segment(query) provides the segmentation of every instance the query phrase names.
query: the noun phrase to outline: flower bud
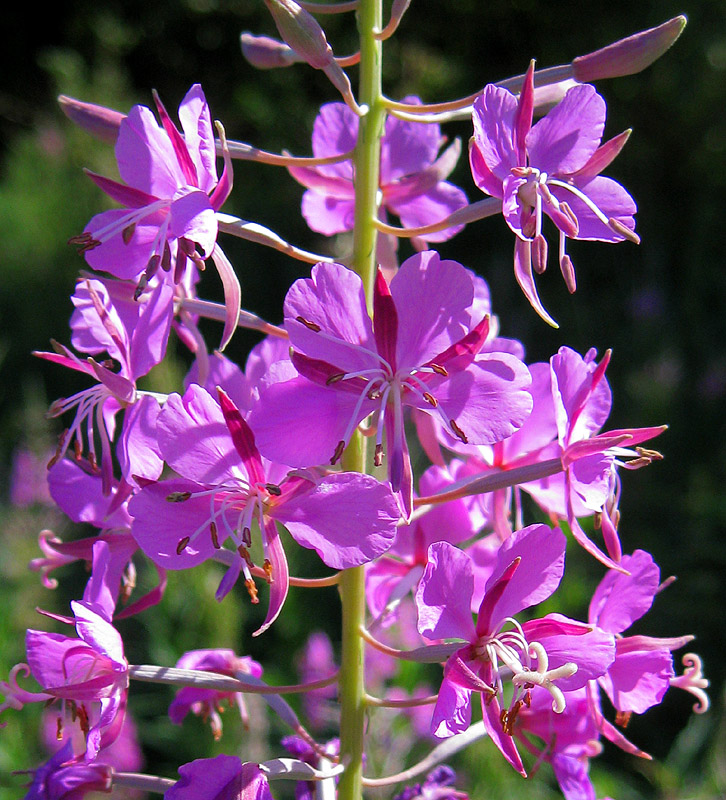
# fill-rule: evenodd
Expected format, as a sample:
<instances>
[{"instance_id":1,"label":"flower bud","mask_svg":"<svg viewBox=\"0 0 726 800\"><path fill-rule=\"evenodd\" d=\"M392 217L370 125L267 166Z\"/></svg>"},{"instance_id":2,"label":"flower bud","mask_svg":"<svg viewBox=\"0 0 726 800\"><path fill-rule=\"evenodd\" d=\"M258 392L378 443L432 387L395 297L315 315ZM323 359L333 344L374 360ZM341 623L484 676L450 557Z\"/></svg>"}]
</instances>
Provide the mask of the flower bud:
<instances>
[{"instance_id":1,"label":"flower bud","mask_svg":"<svg viewBox=\"0 0 726 800\"><path fill-rule=\"evenodd\" d=\"M127 116L120 112L91 103L86 103L64 95L59 95L58 101L63 112L70 120L98 139L115 144L121 122Z\"/></svg>"},{"instance_id":2,"label":"flower bud","mask_svg":"<svg viewBox=\"0 0 726 800\"><path fill-rule=\"evenodd\" d=\"M258 36L244 31L240 37L241 50L244 57L251 65L259 69L269 69L286 67L303 60L285 43L266 36Z\"/></svg>"},{"instance_id":3,"label":"flower bud","mask_svg":"<svg viewBox=\"0 0 726 800\"><path fill-rule=\"evenodd\" d=\"M293 0L265 0L266 5L272 15L282 39L305 61L316 69L323 69L331 64L334 58L333 53L322 29L315 19Z\"/></svg>"},{"instance_id":4,"label":"flower bud","mask_svg":"<svg viewBox=\"0 0 726 800\"><path fill-rule=\"evenodd\" d=\"M651 29L645 30L611 44L592 53L575 58L572 64L574 78L579 82L586 83L606 78L622 77L640 72L649 66L669 49L679 37L687 22L686 17L681 15Z\"/></svg>"}]
</instances>

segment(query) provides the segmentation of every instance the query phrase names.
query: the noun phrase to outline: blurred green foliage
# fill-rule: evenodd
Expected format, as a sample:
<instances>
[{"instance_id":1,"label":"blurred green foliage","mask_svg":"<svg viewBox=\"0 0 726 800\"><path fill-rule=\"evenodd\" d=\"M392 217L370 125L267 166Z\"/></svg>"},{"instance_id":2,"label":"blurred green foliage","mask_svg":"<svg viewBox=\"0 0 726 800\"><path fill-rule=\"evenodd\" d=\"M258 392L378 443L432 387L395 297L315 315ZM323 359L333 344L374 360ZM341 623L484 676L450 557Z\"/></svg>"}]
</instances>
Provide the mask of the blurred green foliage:
<instances>
[{"instance_id":1,"label":"blurred green foliage","mask_svg":"<svg viewBox=\"0 0 726 800\"><path fill-rule=\"evenodd\" d=\"M615 351L608 374L614 393L613 427L670 423L657 445L667 459L642 472L624 475L622 536L625 549L650 549L665 575L679 575L637 631L662 636L694 633L712 683L713 710L703 718L690 715L690 700L671 691L664 706L632 722L627 734L657 758L638 763L610 747L592 767L599 793L619 798L718 797L726 792L723 759L724 622L720 612L726 571L724 477L726 462L726 271L723 267L723 201L726 176L726 5L718 0L628 2L596 0L587 4L525 0L415 0L396 37L386 45L386 88L392 98L414 93L431 102L466 95L495 79L522 72L533 56L541 67L558 64L685 11L690 23L676 47L645 73L599 86L610 107L606 135L632 127L635 133L609 173L628 187L639 203L640 246L572 243L579 291L571 298L553 269L537 281L545 304L562 325L554 332L535 317L512 278L512 234L498 218L472 226L439 249L487 278L504 334L522 339L531 361L547 359L560 345ZM302 66L258 74L240 58L239 32L276 33L262 3L254 0L67 1L45 8L15 5L8 14L0 86L0 219L3 225L0 301L0 476L8 482L12 452L20 443L43 453L59 430L41 419L49 401L84 385L55 366L34 361L29 352L47 348L50 337L68 343L69 296L83 261L66 243L106 201L80 168L115 175L112 148L94 141L63 118L53 100L60 92L122 110L149 101L153 86L172 110L193 82L202 82L214 115L223 121L229 137L279 152L309 153L311 124L321 103L337 99L323 76ZM263 638L250 638L263 613L236 592L219 605L212 598L219 572L211 565L192 574L172 574L163 606L120 624L130 661L171 664L187 649L222 645L259 659L271 681L294 681L293 655L301 648L311 620L335 638L338 623L336 594L292 591L283 615ZM0 589L0 680L24 655L23 630L53 624L34 613L36 605L63 614L86 580L82 568L66 568L59 589L49 593L24 567L37 552L37 532L48 526L64 537L81 536L50 511L4 508L0 520L3 553ZM178 764L204 754L238 752L246 758L260 758L266 736L284 733L257 708L254 729L246 734L228 713L222 743L196 718L177 730L165 716L171 692L135 685L131 700L150 771L173 777ZM302 247L328 253L332 244L309 231L299 213L301 189L285 172L238 161L229 212L263 223ZM278 322L284 292L306 268L251 244L235 242L225 248L239 271L245 307ZM485 742L464 754L463 767L472 798L545 798L561 796L551 780L521 782ZM38 709L6 713L0 740L0 799L21 797L23 779L6 773L35 765L43 757L37 739ZM587 598L602 574L598 566L570 547L570 568L559 594L573 614L585 614ZM352 15L323 19L338 54L356 49ZM185 369L182 355L151 378L161 390L172 389ZM309 575L321 569L309 553L295 553L292 572ZM228 349L233 358L242 359L256 337L241 333ZM452 178L478 200L464 158ZM212 273L202 283L201 296L217 300L221 293ZM467 142L471 128L458 122L445 130ZM141 587L153 585L153 570L141 569ZM219 326L205 328L213 343Z\"/></svg>"}]
</instances>

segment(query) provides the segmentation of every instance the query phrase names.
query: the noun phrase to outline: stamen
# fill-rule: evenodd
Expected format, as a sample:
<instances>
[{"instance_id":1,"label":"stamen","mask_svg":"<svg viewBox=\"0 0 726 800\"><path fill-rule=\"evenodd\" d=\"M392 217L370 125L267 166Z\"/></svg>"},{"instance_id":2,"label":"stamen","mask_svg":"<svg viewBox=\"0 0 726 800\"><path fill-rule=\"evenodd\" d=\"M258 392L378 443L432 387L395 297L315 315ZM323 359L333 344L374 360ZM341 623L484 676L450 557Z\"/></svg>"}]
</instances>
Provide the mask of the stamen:
<instances>
[{"instance_id":1,"label":"stamen","mask_svg":"<svg viewBox=\"0 0 726 800\"><path fill-rule=\"evenodd\" d=\"M621 711L617 711L615 719L615 724L623 728L627 728L628 725L632 716L632 712L628 711L625 712Z\"/></svg>"},{"instance_id":2,"label":"stamen","mask_svg":"<svg viewBox=\"0 0 726 800\"><path fill-rule=\"evenodd\" d=\"M271 483L267 483L263 486L269 494L273 496L277 497L281 496L282 492L280 486Z\"/></svg>"},{"instance_id":3,"label":"stamen","mask_svg":"<svg viewBox=\"0 0 726 800\"><path fill-rule=\"evenodd\" d=\"M166 501L172 503L176 503L183 502L191 498L192 494L190 491L180 491L176 492L173 492L166 496Z\"/></svg>"},{"instance_id":4,"label":"stamen","mask_svg":"<svg viewBox=\"0 0 726 800\"><path fill-rule=\"evenodd\" d=\"M262 567L265 574L265 578L268 584L274 583L273 572L273 568L270 560L266 558L263 563Z\"/></svg>"},{"instance_id":5,"label":"stamen","mask_svg":"<svg viewBox=\"0 0 726 800\"><path fill-rule=\"evenodd\" d=\"M58 715L57 719L56 732L56 739L60 742L63 738L63 724L62 717Z\"/></svg>"},{"instance_id":6,"label":"stamen","mask_svg":"<svg viewBox=\"0 0 726 800\"><path fill-rule=\"evenodd\" d=\"M320 325L308 320L301 316L297 316L296 320L305 326L305 327L314 332L319 332L322 330Z\"/></svg>"},{"instance_id":7,"label":"stamen","mask_svg":"<svg viewBox=\"0 0 726 800\"><path fill-rule=\"evenodd\" d=\"M135 221L122 230L122 240L127 246L130 242L134 234L136 225Z\"/></svg>"},{"instance_id":8,"label":"stamen","mask_svg":"<svg viewBox=\"0 0 726 800\"><path fill-rule=\"evenodd\" d=\"M374 460L374 466L379 467L382 465L383 453L383 447L382 443L377 443L375 447Z\"/></svg>"},{"instance_id":9,"label":"stamen","mask_svg":"<svg viewBox=\"0 0 726 800\"><path fill-rule=\"evenodd\" d=\"M636 244L640 243L640 237L632 230L617 220L612 217L608 219L608 226L617 233L621 235L628 240Z\"/></svg>"},{"instance_id":10,"label":"stamen","mask_svg":"<svg viewBox=\"0 0 726 800\"><path fill-rule=\"evenodd\" d=\"M431 368L434 372L444 377L448 377L448 372L444 367L433 362L429 362L427 366Z\"/></svg>"},{"instance_id":11,"label":"stamen","mask_svg":"<svg viewBox=\"0 0 726 800\"><path fill-rule=\"evenodd\" d=\"M177 545L176 550L177 555L181 555L184 550L189 543L191 537L187 536L179 540Z\"/></svg>"},{"instance_id":12,"label":"stamen","mask_svg":"<svg viewBox=\"0 0 726 800\"><path fill-rule=\"evenodd\" d=\"M462 430L457 424L454 419L450 419L449 422L451 428L454 433L461 442L468 445L468 439Z\"/></svg>"},{"instance_id":13,"label":"stamen","mask_svg":"<svg viewBox=\"0 0 726 800\"><path fill-rule=\"evenodd\" d=\"M431 406L435 408L438 406L438 402L431 393L427 391L423 393L423 397Z\"/></svg>"},{"instance_id":14,"label":"stamen","mask_svg":"<svg viewBox=\"0 0 726 800\"><path fill-rule=\"evenodd\" d=\"M330 460L330 465L335 465L339 461L342 456L345 449L345 440L340 440L337 445L335 449L334 453Z\"/></svg>"},{"instance_id":15,"label":"stamen","mask_svg":"<svg viewBox=\"0 0 726 800\"><path fill-rule=\"evenodd\" d=\"M346 374L341 372L333 375L327 378L326 383L329 386L342 380L346 377Z\"/></svg>"},{"instance_id":16,"label":"stamen","mask_svg":"<svg viewBox=\"0 0 726 800\"><path fill-rule=\"evenodd\" d=\"M221 547L218 539L216 522L212 521L210 523L210 534L214 548L217 549L221 549Z\"/></svg>"},{"instance_id":17,"label":"stamen","mask_svg":"<svg viewBox=\"0 0 726 800\"><path fill-rule=\"evenodd\" d=\"M254 582L251 578L245 580L245 586L247 590L252 604L258 604L259 602L258 593Z\"/></svg>"}]
</instances>

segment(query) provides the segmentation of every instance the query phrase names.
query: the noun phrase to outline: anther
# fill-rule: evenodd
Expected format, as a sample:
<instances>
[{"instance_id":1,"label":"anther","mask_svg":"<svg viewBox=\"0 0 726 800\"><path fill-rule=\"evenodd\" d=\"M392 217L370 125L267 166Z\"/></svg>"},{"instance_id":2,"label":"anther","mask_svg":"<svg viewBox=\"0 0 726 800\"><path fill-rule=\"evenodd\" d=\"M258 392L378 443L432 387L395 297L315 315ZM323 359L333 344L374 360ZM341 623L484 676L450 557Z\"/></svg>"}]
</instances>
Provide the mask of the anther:
<instances>
[{"instance_id":1,"label":"anther","mask_svg":"<svg viewBox=\"0 0 726 800\"><path fill-rule=\"evenodd\" d=\"M82 459L82 448L80 442L77 437L74 441L74 453L76 461L80 462Z\"/></svg>"},{"instance_id":2,"label":"anther","mask_svg":"<svg viewBox=\"0 0 726 800\"><path fill-rule=\"evenodd\" d=\"M374 466L378 467L381 466L383 458L383 444L376 444L375 448L374 459Z\"/></svg>"},{"instance_id":3,"label":"anther","mask_svg":"<svg viewBox=\"0 0 726 800\"><path fill-rule=\"evenodd\" d=\"M636 244L640 244L640 237L632 230L614 218L608 218L608 226L617 233L621 235L626 239Z\"/></svg>"},{"instance_id":4,"label":"anther","mask_svg":"<svg viewBox=\"0 0 726 800\"><path fill-rule=\"evenodd\" d=\"M216 523L212 521L210 524L210 534L214 548L217 549L221 549L221 547L218 539Z\"/></svg>"},{"instance_id":5,"label":"anther","mask_svg":"<svg viewBox=\"0 0 726 800\"><path fill-rule=\"evenodd\" d=\"M340 440L337 445L333 454L330 460L330 465L335 465L339 461L343 454L345 447L345 442L342 440Z\"/></svg>"},{"instance_id":6,"label":"anther","mask_svg":"<svg viewBox=\"0 0 726 800\"><path fill-rule=\"evenodd\" d=\"M295 320L302 324L310 330L314 332L320 332L322 327L313 322L308 320L301 316L297 316Z\"/></svg>"},{"instance_id":7,"label":"anther","mask_svg":"<svg viewBox=\"0 0 726 800\"><path fill-rule=\"evenodd\" d=\"M258 604L259 602L258 593L254 582L251 578L245 580L245 586L248 592L252 604Z\"/></svg>"},{"instance_id":8,"label":"anther","mask_svg":"<svg viewBox=\"0 0 726 800\"><path fill-rule=\"evenodd\" d=\"M183 502L191 498L192 493L188 491L178 491L170 493L166 498L166 502L175 503Z\"/></svg>"},{"instance_id":9,"label":"anther","mask_svg":"<svg viewBox=\"0 0 726 800\"><path fill-rule=\"evenodd\" d=\"M254 566L254 564L246 547L240 545L237 549L239 554L243 559L246 563L251 570Z\"/></svg>"},{"instance_id":10,"label":"anther","mask_svg":"<svg viewBox=\"0 0 726 800\"><path fill-rule=\"evenodd\" d=\"M269 559L265 559L262 566L263 570L265 574L265 578L268 584L274 583L273 572L273 568L271 563Z\"/></svg>"},{"instance_id":11,"label":"anther","mask_svg":"<svg viewBox=\"0 0 726 800\"><path fill-rule=\"evenodd\" d=\"M136 223L132 223L123 229L122 234L122 240L127 246L130 242L134 234L136 226Z\"/></svg>"},{"instance_id":12,"label":"anther","mask_svg":"<svg viewBox=\"0 0 726 800\"><path fill-rule=\"evenodd\" d=\"M442 366L433 362L429 362L428 366L436 373L444 377L448 377L448 371Z\"/></svg>"},{"instance_id":13,"label":"anther","mask_svg":"<svg viewBox=\"0 0 726 800\"><path fill-rule=\"evenodd\" d=\"M568 254L563 254L560 260L560 269L566 284L568 290L572 295L576 290L576 279L574 266L571 259Z\"/></svg>"},{"instance_id":14,"label":"anther","mask_svg":"<svg viewBox=\"0 0 726 800\"><path fill-rule=\"evenodd\" d=\"M424 392L423 395L424 400L429 403L432 407L436 408L438 406L438 402L432 394L428 392Z\"/></svg>"},{"instance_id":15,"label":"anther","mask_svg":"<svg viewBox=\"0 0 726 800\"><path fill-rule=\"evenodd\" d=\"M332 375L327 378L326 383L329 386L340 381L345 377L345 373L337 373Z\"/></svg>"},{"instance_id":16,"label":"anther","mask_svg":"<svg viewBox=\"0 0 726 800\"><path fill-rule=\"evenodd\" d=\"M615 724L622 728L626 728L630 721L633 712L625 711L617 711L615 719Z\"/></svg>"},{"instance_id":17,"label":"anther","mask_svg":"<svg viewBox=\"0 0 726 800\"><path fill-rule=\"evenodd\" d=\"M177 555L181 555L190 541L190 537L186 535L186 537L181 538L177 545L176 550Z\"/></svg>"},{"instance_id":18,"label":"anther","mask_svg":"<svg viewBox=\"0 0 726 800\"><path fill-rule=\"evenodd\" d=\"M56 733L56 740L61 741L63 737L63 724L62 719L59 715L57 718Z\"/></svg>"},{"instance_id":19,"label":"anther","mask_svg":"<svg viewBox=\"0 0 726 800\"><path fill-rule=\"evenodd\" d=\"M468 445L468 439L462 430L453 419L449 419L449 423L454 433L461 442Z\"/></svg>"},{"instance_id":20,"label":"anther","mask_svg":"<svg viewBox=\"0 0 726 800\"><path fill-rule=\"evenodd\" d=\"M532 257L534 269L537 274L543 274L547 267L548 247L546 240L542 234L537 234L533 240Z\"/></svg>"},{"instance_id":21,"label":"anther","mask_svg":"<svg viewBox=\"0 0 726 800\"><path fill-rule=\"evenodd\" d=\"M281 488L277 485L272 483L266 483L265 486L266 491L271 495L277 497L281 496L282 492Z\"/></svg>"},{"instance_id":22,"label":"anther","mask_svg":"<svg viewBox=\"0 0 726 800\"><path fill-rule=\"evenodd\" d=\"M244 544L248 547L250 547L252 543L251 530L249 527L244 527L242 531L242 536Z\"/></svg>"}]
</instances>

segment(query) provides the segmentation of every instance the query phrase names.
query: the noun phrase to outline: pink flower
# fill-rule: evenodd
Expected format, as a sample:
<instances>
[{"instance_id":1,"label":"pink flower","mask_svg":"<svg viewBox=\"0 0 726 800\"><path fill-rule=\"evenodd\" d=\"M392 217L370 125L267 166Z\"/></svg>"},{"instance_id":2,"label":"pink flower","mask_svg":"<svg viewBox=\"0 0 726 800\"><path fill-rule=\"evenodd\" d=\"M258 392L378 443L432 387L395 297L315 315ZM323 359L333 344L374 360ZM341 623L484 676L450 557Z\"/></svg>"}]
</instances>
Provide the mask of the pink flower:
<instances>
[{"instance_id":1,"label":"pink flower","mask_svg":"<svg viewBox=\"0 0 726 800\"><path fill-rule=\"evenodd\" d=\"M600 145L605 119L605 102L591 85L579 85L571 88L560 103L533 127L534 68L530 65L519 97L496 85L488 85L474 104L474 134L470 150L472 174L478 187L491 196L501 198L505 220L517 237L515 249L515 277L535 310L548 322L555 324L540 302L533 279L532 260L537 273L545 270L547 259L547 244L542 232L542 214L549 216L559 230L559 263L569 289L575 291L574 267L565 250L566 238L615 242L625 240L640 241L634 233L636 205L625 189L613 180L599 175L620 152L628 136L628 132Z\"/></svg>"},{"instance_id":2,"label":"pink flower","mask_svg":"<svg viewBox=\"0 0 726 800\"><path fill-rule=\"evenodd\" d=\"M412 500L412 474L404 428L403 408L408 406L436 416L460 441L485 444L505 438L522 424L531 411L530 376L525 366L510 353L481 353L489 331L489 317L473 319L475 287L470 273L457 262L443 260L432 250L409 257L388 285L380 271L375 285L373 321L368 317L361 279L353 272L337 264L317 264L310 279L298 280L289 290L285 303L285 323L293 350L292 361L299 374L278 370L277 381L260 391L260 400L249 418L263 455L294 467L338 461L357 426L371 414L376 428L376 463L382 463L384 428L386 433L389 480L406 516L410 516Z\"/></svg>"},{"instance_id":3,"label":"pink flower","mask_svg":"<svg viewBox=\"0 0 726 800\"><path fill-rule=\"evenodd\" d=\"M122 183L88 172L96 184L125 208L103 212L92 218L83 234L71 241L80 245L90 266L128 280L140 280L139 292L159 268L170 273L175 284L184 276L189 261L198 265L211 255L217 236L216 212L227 198L231 189L232 174L226 163L221 180L217 178L214 134L208 107L201 86L195 83L182 101L178 111L184 135L179 133L159 99L155 96L161 126L149 108L137 104L121 122L115 151Z\"/></svg>"}]
</instances>

